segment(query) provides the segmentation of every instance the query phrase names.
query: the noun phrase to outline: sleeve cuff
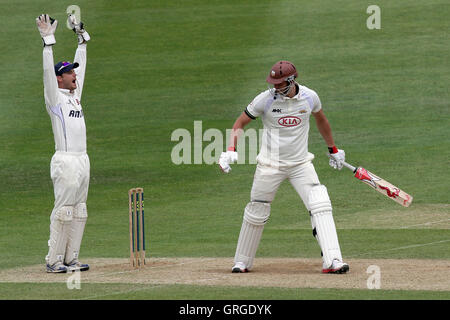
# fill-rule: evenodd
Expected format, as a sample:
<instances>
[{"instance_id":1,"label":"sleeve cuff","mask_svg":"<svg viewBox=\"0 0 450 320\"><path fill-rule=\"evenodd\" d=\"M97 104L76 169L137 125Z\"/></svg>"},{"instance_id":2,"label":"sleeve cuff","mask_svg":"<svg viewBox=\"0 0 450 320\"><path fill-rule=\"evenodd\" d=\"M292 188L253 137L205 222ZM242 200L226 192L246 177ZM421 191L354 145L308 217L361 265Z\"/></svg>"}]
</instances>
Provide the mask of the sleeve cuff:
<instances>
[{"instance_id":1,"label":"sleeve cuff","mask_svg":"<svg viewBox=\"0 0 450 320\"><path fill-rule=\"evenodd\" d=\"M247 107L244 111L246 115L252 119L253 120L254 120L257 118L251 114L247 109Z\"/></svg>"},{"instance_id":2,"label":"sleeve cuff","mask_svg":"<svg viewBox=\"0 0 450 320\"><path fill-rule=\"evenodd\" d=\"M54 35L49 35L42 38L42 39L44 46L50 46L55 44L56 42Z\"/></svg>"}]
</instances>

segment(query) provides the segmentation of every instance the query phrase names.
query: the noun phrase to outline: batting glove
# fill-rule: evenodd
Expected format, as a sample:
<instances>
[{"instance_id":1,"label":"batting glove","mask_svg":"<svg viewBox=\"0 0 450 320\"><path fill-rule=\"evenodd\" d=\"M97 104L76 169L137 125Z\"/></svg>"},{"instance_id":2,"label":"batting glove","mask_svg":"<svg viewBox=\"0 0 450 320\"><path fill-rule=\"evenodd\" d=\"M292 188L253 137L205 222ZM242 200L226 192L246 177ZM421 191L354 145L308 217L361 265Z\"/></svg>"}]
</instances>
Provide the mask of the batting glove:
<instances>
[{"instance_id":1,"label":"batting glove","mask_svg":"<svg viewBox=\"0 0 450 320\"><path fill-rule=\"evenodd\" d=\"M43 41L44 46L49 46L55 44L56 42L54 35L55 32L57 27L58 21L52 18L47 14L43 14L36 18L37 29L38 28L40 34Z\"/></svg>"},{"instance_id":2,"label":"batting glove","mask_svg":"<svg viewBox=\"0 0 450 320\"><path fill-rule=\"evenodd\" d=\"M237 162L238 158L238 153L234 151L225 151L227 152L222 152L218 162L220 167L224 173L229 173L231 170L230 164L233 163Z\"/></svg>"},{"instance_id":3,"label":"batting glove","mask_svg":"<svg viewBox=\"0 0 450 320\"><path fill-rule=\"evenodd\" d=\"M335 148L337 147L331 147L333 148L329 148L329 156L330 160L329 161L329 165L335 169L341 170L343 166L343 162L345 161L345 151L340 149Z\"/></svg>"},{"instance_id":4,"label":"batting glove","mask_svg":"<svg viewBox=\"0 0 450 320\"><path fill-rule=\"evenodd\" d=\"M69 14L68 19L68 24L73 31L74 31L78 38L78 43L81 44L86 42L90 40L90 36L84 28L84 26L83 22L77 22L75 15Z\"/></svg>"}]
</instances>

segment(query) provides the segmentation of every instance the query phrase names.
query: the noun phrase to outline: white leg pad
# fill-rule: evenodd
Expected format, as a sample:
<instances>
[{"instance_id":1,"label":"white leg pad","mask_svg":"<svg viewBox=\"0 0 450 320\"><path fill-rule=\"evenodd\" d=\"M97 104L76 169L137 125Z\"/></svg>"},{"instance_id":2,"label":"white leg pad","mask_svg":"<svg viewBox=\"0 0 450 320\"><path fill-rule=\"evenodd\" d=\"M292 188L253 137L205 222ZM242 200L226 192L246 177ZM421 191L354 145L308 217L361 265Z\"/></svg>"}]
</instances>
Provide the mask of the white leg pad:
<instances>
[{"instance_id":1,"label":"white leg pad","mask_svg":"<svg viewBox=\"0 0 450 320\"><path fill-rule=\"evenodd\" d=\"M81 203L75 206L73 214L73 220L70 226L68 237L65 259L65 263L68 264L74 260L78 260L79 253L81 244L88 215L87 214L87 207L85 203Z\"/></svg>"},{"instance_id":2,"label":"white leg pad","mask_svg":"<svg viewBox=\"0 0 450 320\"><path fill-rule=\"evenodd\" d=\"M316 237L321 248L323 256L324 267L330 267L334 258L342 262L342 257L339 244L335 225L332 213L332 209L331 202L328 195L326 187L322 185L319 185L312 188L308 198L309 209L311 216L311 222L316 231Z\"/></svg>"},{"instance_id":3,"label":"white leg pad","mask_svg":"<svg viewBox=\"0 0 450 320\"><path fill-rule=\"evenodd\" d=\"M62 263L64 259L70 226L73 219L73 212L74 208L71 206L63 206L55 212L50 225L50 238L48 242L49 250L46 259L47 264L52 265L58 262Z\"/></svg>"},{"instance_id":4,"label":"white leg pad","mask_svg":"<svg viewBox=\"0 0 450 320\"><path fill-rule=\"evenodd\" d=\"M239 237L234 260L235 263L240 262L244 264L249 271L253 265L253 261L257 251L265 224L269 218L270 214L270 203L256 202L249 202L244 211L243 221Z\"/></svg>"}]
</instances>

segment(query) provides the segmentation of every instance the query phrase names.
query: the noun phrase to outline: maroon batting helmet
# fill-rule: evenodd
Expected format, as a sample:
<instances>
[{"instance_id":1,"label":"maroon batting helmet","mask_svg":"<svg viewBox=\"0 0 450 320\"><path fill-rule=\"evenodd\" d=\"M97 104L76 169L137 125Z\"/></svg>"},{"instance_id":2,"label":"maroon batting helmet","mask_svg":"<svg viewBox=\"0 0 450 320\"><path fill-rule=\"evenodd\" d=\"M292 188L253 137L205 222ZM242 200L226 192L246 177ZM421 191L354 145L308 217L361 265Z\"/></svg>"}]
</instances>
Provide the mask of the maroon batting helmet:
<instances>
[{"instance_id":1,"label":"maroon batting helmet","mask_svg":"<svg viewBox=\"0 0 450 320\"><path fill-rule=\"evenodd\" d=\"M291 62L287 61L280 61L273 65L269 74L266 79L267 82L271 84L279 84L285 81L296 79L298 75L297 71L295 67Z\"/></svg>"}]
</instances>

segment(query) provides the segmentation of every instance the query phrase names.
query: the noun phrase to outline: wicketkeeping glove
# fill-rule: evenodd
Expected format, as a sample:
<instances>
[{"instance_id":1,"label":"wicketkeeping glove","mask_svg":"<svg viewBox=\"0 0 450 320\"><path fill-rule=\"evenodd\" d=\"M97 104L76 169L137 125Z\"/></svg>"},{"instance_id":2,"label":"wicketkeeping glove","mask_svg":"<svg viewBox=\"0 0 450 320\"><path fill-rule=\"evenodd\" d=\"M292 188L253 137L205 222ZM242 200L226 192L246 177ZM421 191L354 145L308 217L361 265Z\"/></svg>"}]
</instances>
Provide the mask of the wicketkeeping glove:
<instances>
[{"instance_id":1,"label":"wicketkeeping glove","mask_svg":"<svg viewBox=\"0 0 450 320\"><path fill-rule=\"evenodd\" d=\"M54 35L55 32L57 27L58 21L52 18L47 14L43 14L36 18L36 23L40 34L43 41L44 46L49 46L55 44L56 42Z\"/></svg>"},{"instance_id":2,"label":"wicketkeeping glove","mask_svg":"<svg viewBox=\"0 0 450 320\"><path fill-rule=\"evenodd\" d=\"M73 31L74 31L78 38L78 43L81 44L86 42L90 40L90 36L84 28L84 26L83 22L77 22L75 15L69 14L68 19L68 24Z\"/></svg>"},{"instance_id":3,"label":"wicketkeeping glove","mask_svg":"<svg viewBox=\"0 0 450 320\"><path fill-rule=\"evenodd\" d=\"M230 164L233 163L237 162L238 158L238 153L234 151L225 151L227 152L222 152L220 157L218 163L220 167L224 173L229 173L231 170Z\"/></svg>"},{"instance_id":4,"label":"wicketkeeping glove","mask_svg":"<svg viewBox=\"0 0 450 320\"><path fill-rule=\"evenodd\" d=\"M343 166L343 162L345 161L345 151L340 149L338 149L335 147L331 148L329 148L329 156L330 160L329 161L329 165L335 169L341 170Z\"/></svg>"}]
</instances>

